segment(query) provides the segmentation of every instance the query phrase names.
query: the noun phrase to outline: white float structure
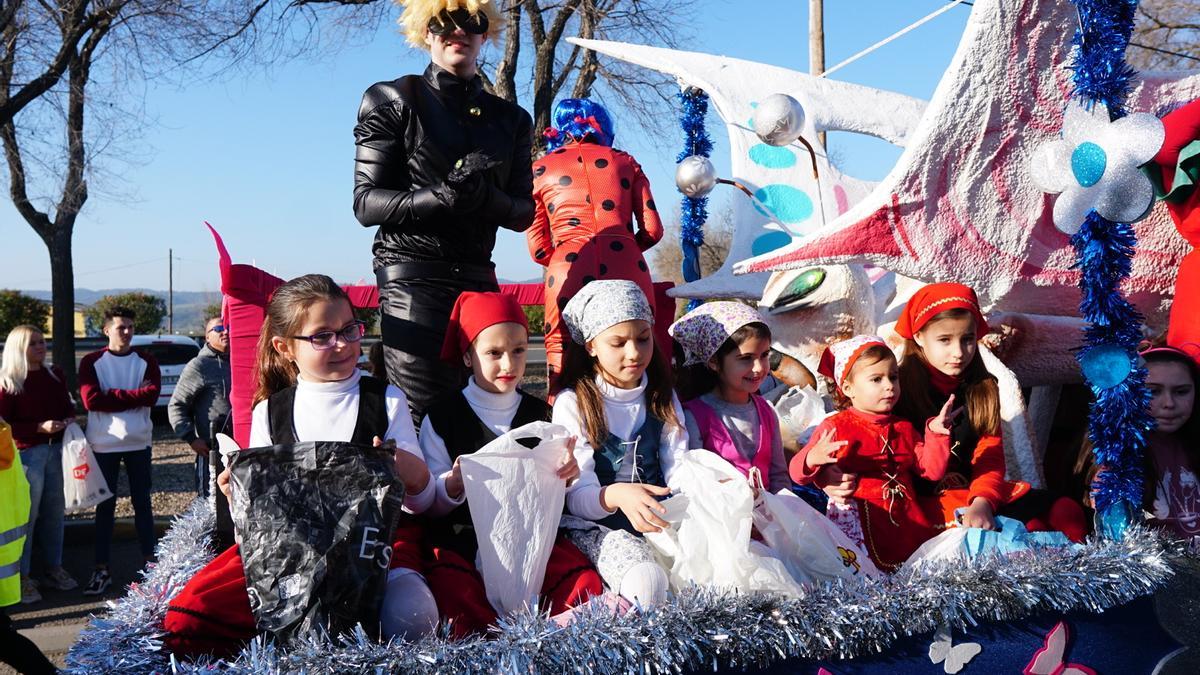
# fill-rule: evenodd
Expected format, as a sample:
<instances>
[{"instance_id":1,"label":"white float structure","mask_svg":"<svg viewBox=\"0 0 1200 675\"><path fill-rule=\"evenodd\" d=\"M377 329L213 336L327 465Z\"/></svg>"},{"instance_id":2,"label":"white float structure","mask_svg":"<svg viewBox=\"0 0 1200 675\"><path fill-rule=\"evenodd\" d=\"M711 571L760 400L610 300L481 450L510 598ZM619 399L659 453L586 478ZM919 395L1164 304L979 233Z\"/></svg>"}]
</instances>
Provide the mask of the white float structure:
<instances>
[{"instance_id":1,"label":"white float structure","mask_svg":"<svg viewBox=\"0 0 1200 675\"><path fill-rule=\"evenodd\" d=\"M767 281L768 273L734 276L734 262L789 246L793 240L788 231L803 235L816 231L868 194L875 184L846 174L833 165L820 147L816 147L820 186L813 176L808 150L800 142L777 148L761 142L751 126L757 103L778 92L793 96L804 109L803 136L811 140L821 131L848 131L877 137L901 147L906 145L926 106L924 101L897 93L818 77L775 66L735 58L622 43L572 38L570 42L606 55L670 75L684 87L697 87L708 94L711 105L724 121L729 140L732 177L756 195L757 201L739 198L733 200L735 228L727 261L716 273L674 289L672 296L688 298L729 297L759 300Z\"/></svg>"}]
</instances>

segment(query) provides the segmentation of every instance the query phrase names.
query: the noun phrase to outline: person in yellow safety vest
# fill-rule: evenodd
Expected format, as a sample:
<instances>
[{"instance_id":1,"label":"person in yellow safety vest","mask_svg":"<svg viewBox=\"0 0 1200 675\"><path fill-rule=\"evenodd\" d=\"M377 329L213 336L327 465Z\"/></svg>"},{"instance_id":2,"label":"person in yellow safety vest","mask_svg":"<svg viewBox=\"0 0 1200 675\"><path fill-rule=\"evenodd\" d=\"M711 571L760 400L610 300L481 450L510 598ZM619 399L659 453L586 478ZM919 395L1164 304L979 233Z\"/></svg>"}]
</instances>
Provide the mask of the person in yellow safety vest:
<instances>
[{"instance_id":1,"label":"person in yellow safety vest","mask_svg":"<svg viewBox=\"0 0 1200 675\"><path fill-rule=\"evenodd\" d=\"M0 418L0 660L22 673L55 673L56 669L30 640L17 633L3 608L21 602L20 577L20 563L30 508L30 491L12 435L10 426Z\"/></svg>"}]
</instances>

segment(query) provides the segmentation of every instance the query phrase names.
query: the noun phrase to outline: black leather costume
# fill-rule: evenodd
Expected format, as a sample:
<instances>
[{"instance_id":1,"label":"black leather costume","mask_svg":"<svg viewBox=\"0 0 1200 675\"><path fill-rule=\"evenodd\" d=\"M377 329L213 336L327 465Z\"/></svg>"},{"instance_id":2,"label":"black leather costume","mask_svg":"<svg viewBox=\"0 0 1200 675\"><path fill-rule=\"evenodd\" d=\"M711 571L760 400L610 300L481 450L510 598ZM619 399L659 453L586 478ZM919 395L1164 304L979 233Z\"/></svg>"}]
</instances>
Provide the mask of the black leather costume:
<instances>
[{"instance_id":1,"label":"black leather costume","mask_svg":"<svg viewBox=\"0 0 1200 675\"><path fill-rule=\"evenodd\" d=\"M363 226L379 226L373 247L374 267L380 291L381 323L389 380L406 392L416 421L443 392L461 387L459 371L439 361L440 350L452 306L461 292L498 290L491 256L498 227L522 232L532 223L531 117L522 108L483 91L480 76L466 82L432 63L421 76L411 75L374 85L364 93L355 129L356 151L354 213Z\"/></svg>"}]
</instances>

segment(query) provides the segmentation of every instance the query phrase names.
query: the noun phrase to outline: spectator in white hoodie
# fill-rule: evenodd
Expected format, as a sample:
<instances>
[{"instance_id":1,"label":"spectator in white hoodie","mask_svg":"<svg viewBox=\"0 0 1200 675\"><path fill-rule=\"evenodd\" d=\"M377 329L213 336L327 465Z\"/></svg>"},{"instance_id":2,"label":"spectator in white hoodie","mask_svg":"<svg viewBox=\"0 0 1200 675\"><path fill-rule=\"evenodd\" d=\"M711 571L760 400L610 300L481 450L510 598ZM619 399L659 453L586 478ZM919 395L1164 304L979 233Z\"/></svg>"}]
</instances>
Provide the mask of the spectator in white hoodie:
<instances>
[{"instance_id":1,"label":"spectator in white hoodie","mask_svg":"<svg viewBox=\"0 0 1200 675\"><path fill-rule=\"evenodd\" d=\"M103 475L114 496L96 506L95 527L95 570L83 592L86 596L103 594L113 584L108 567L116 501L115 496L121 462L125 464L135 516L135 527L143 556L147 562L152 560L155 543L154 523L151 502L151 448L153 428L150 413L160 393L160 372L154 357L132 350L131 343L134 332L134 311L123 307L113 307L105 312L103 330L110 343L106 348L85 356L79 366L79 383L84 406L88 411L87 438Z\"/></svg>"}]
</instances>

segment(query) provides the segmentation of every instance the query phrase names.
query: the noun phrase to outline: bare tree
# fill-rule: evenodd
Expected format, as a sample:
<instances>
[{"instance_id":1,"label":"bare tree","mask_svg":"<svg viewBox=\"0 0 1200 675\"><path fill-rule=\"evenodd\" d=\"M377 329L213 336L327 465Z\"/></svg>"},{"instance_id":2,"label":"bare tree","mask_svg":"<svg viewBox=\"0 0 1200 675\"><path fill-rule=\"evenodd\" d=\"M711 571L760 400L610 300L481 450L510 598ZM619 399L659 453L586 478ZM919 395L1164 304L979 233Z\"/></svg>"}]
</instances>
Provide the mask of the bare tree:
<instances>
[{"instance_id":1,"label":"bare tree","mask_svg":"<svg viewBox=\"0 0 1200 675\"><path fill-rule=\"evenodd\" d=\"M1136 22L1128 55L1129 61L1140 70L1193 70L1200 66L1200 0L1142 0L1138 5Z\"/></svg>"},{"instance_id":2,"label":"bare tree","mask_svg":"<svg viewBox=\"0 0 1200 675\"><path fill-rule=\"evenodd\" d=\"M506 24L497 53L487 52L481 61L483 75L496 95L515 103L527 92L536 131L548 126L554 101L562 96L599 98L610 102L632 117L636 125L644 129L659 129L662 115L670 110L676 85L665 76L626 63L599 59L595 53L565 42L570 36L676 47L688 38L693 4L684 0L504 0L500 5ZM290 0L286 6L293 8L337 5L357 7L364 13L377 12L380 5L391 4L385 0ZM245 30L265 23L252 16ZM521 57L529 58L529 68L521 68ZM535 143L534 154L540 154L544 143ZM262 7L272 0L261 0Z\"/></svg>"},{"instance_id":3,"label":"bare tree","mask_svg":"<svg viewBox=\"0 0 1200 675\"><path fill-rule=\"evenodd\" d=\"M178 70L199 52L225 55L245 48L245 40L228 38L250 10L242 0L183 1L165 0L3 0L0 8L0 131L11 198L16 210L46 245L51 263L54 357L74 385L74 285L72 240L76 219L91 193L88 180L95 177L97 164L105 155L120 156L121 140L129 140L129 124L137 125L136 103L139 85Z\"/></svg>"},{"instance_id":4,"label":"bare tree","mask_svg":"<svg viewBox=\"0 0 1200 675\"><path fill-rule=\"evenodd\" d=\"M727 205L710 218L704 229L704 244L700 249L700 263L702 276L707 276L717 271L725 262L731 247L734 227L732 205ZM655 279L672 281L678 284L683 284L682 269L682 250L680 240L680 212L678 206L671 221L665 223L665 234L661 241L648 251L648 261Z\"/></svg>"},{"instance_id":5,"label":"bare tree","mask_svg":"<svg viewBox=\"0 0 1200 675\"><path fill-rule=\"evenodd\" d=\"M610 102L633 118L636 125L644 129L655 129L661 126L663 114L672 109L672 97L677 91L676 85L663 75L618 61L602 60L593 52L565 42L567 36L676 47L688 36L690 4L679 0L561 0L554 2L519 0L525 23L511 25L505 36L506 47L513 40L527 40L533 48L531 78L528 85L532 98L530 108L536 130L549 126L554 100L566 95L577 98L593 97ZM505 75L502 70L498 75L497 94L517 103L516 87L502 79ZM508 15L515 13L510 5Z\"/></svg>"},{"instance_id":6,"label":"bare tree","mask_svg":"<svg viewBox=\"0 0 1200 675\"><path fill-rule=\"evenodd\" d=\"M61 3L60 37L56 48L35 68L26 70L23 82L9 82L10 86L0 92L0 124L7 124L24 108L44 94L63 77L81 41L106 20L107 14L106 7L90 12L86 0ZM5 48L11 50L7 42L15 33L14 27L21 22L25 0L1 0L0 5L0 32L5 38Z\"/></svg>"}]
</instances>

